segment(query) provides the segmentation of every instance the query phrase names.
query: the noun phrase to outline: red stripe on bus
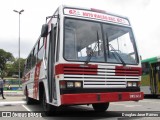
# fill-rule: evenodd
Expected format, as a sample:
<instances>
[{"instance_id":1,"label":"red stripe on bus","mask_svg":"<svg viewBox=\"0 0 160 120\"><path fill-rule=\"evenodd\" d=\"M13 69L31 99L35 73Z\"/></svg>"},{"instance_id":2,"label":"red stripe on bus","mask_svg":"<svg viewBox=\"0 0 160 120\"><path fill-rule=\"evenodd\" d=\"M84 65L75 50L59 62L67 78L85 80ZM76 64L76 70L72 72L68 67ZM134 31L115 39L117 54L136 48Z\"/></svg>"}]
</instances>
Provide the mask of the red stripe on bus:
<instances>
[{"instance_id":1,"label":"red stripe on bus","mask_svg":"<svg viewBox=\"0 0 160 120\"><path fill-rule=\"evenodd\" d=\"M142 74L142 68L140 67L134 67L120 66L116 66L115 69L115 75L120 76L141 76Z\"/></svg>"},{"instance_id":2,"label":"red stripe on bus","mask_svg":"<svg viewBox=\"0 0 160 120\"><path fill-rule=\"evenodd\" d=\"M101 103L110 102L127 101L134 101L141 100L145 97L144 96L143 92L111 92L109 93L91 93L75 94L67 94L61 95L61 104L64 105L71 104L69 105L74 104L84 104Z\"/></svg>"},{"instance_id":3,"label":"red stripe on bus","mask_svg":"<svg viewBox=\"0 0 160 120\"><path fill-rule=\"evenodd\" d=\"M66 72L63 74L73 74L86 75L98 75L94 72L88 72L82 71L84 72L78 72L72 71L70 72Z\"/></svg>"},{"instance_id":4,"label":"red stripe on bus","mask_svg":"<svg viewBox=\"0 0 160 120\"><path fill-rule=\"evenodd\" d=\"M35 72L34 77L33 91L33 98L37 99L38 95L38 82L40 73L40 69L41 65L42 62L38 62L40 63L36 64Z\"/></svg>"},{"instance_id":5,"label":"red stripe on bus","mask_svg":"<svg viewBox=\"0 0 160 120\"><path fill-rule=\"evenodd\" d=\"M85 74L93 75L97 75L97 71L98 65L87 65L73 64L60 64L56 65L55 69L56 69L55 73L57 74L55 75L62 74L74 74L72 75L78 74L82 74L87 75Z\"/></svg>"},{"instance_id":6,"label":"red stripe on bus","mask_svg":"<svg viewBox=\"0 0 160 120\"><path fill-rule=\"evenodd\" d=\"M30 80L30 73L28 73L23 77L22 82L23 83L28 82L26 81Z\"/></svg>"}]
</instances>

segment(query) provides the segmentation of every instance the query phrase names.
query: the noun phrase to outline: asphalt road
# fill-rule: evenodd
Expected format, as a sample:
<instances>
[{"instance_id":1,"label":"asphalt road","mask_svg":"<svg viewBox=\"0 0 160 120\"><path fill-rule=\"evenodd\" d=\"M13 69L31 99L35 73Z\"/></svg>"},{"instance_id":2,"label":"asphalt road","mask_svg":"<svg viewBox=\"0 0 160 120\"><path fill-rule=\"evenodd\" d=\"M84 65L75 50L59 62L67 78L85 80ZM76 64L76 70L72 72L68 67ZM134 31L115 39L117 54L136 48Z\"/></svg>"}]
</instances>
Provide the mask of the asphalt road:
<instances>
[{"instance_id":1,"label":"asphalt road","mask_svg":"<svg viewBox=\"0 0 160 120\"><path fill-rule=\"evenodd\" d=\"M31 105L26 105L25 101L25 97L21 96L22 97L11 97L7 96L5 100L4 100L0 98L0 111L9 111L7 112L13 111L20 111L17 113L24 114L26 111L27 115L29 113L37 113L38 118L29 117L31 118L29 119L46 120L72 120L82 120L80 119L87 120L107 120L105 119L111 120L109 119L115 120L119 119L120 120L136 119L145 120L156 120L160 119L160 102L160 98L150 98L142 100L138 102L131 101L129 102L114 102L110 103L109 109L106 112L102 113L98 113L94 112L91 105L87 106L83 105L84 106L76 106L66 107L62 109L55 115L50 117L41 117L41 115L43 116L43 112L39 112L42 111L43 111L40 105L39 104ZM0 118L1 120L5 120L9 119L14 120L12 119L19 120L25 119L27 120L28 118L17 117L14 115L15 116L11 118L3 117ZM148 117L145 115L156 116L158 115L159 117ZM139 117L134 117L134 116L138 116Z\"/></svg>"}]
</instances>

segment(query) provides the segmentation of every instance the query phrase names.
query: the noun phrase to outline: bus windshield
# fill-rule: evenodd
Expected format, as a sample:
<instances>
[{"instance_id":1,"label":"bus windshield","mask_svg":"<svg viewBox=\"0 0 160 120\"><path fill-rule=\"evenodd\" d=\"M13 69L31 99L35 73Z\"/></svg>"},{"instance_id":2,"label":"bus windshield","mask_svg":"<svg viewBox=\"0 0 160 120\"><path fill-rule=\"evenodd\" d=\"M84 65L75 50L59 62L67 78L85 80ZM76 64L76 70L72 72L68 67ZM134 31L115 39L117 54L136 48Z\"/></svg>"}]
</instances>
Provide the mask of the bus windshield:
<instances>
[{"instance_id":1,"label":"bus windshield","mask_svg":"<svg viewBox=\"0 0 160 120\"><path fill-rule=\"evenodd\" d=\"M64 24L65 28L64 35L64 59L68 61L81 61L85 62L88 60L88 56L90 56L90 58L89 62L101 62L118 63L122 63L122 61L126 64L136 64L138 63L137 52L134 38L132 32L131 28L127 27L110 24L83 20L66 18Z\"/></svg>"}]
</instances>

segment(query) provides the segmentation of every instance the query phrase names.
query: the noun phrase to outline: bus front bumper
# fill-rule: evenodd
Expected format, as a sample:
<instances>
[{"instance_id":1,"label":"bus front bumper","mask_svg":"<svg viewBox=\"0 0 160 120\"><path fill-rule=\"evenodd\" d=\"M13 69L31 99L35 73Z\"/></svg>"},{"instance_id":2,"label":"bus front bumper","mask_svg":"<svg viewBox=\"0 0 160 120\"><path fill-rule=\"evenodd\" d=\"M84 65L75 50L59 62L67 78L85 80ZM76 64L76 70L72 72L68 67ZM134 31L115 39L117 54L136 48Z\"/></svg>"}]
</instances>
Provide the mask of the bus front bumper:
<instances>
[{"instance_id":1,"label":"bus front bumper","mask_svg":"<svg viewBox=\"0 0 160 120\"><path fill-rule=\"evenodd\" d=\"M135 101L142 100L144 97L144 93L142 92L111 92L109 93L88 93L72 94L65 94L61 95L61 105L69 105L80 104L84 104L101 103L111 102L126 101Z\"/></svg>"}]
</instances>

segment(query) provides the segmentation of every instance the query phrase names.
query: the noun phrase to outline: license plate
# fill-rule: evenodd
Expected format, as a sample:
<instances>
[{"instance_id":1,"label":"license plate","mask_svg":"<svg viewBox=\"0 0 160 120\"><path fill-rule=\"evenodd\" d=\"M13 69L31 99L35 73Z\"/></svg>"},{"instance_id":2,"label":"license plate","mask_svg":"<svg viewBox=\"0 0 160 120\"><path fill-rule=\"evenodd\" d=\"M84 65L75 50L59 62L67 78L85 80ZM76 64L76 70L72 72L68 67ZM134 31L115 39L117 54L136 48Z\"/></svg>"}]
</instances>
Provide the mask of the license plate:
<instances>
[{"instance_id":1,"label":"license plate","mask_svg":"<svg viewBox=\"0 0 160 120\"><path fill-rule=\"evenodd\" d=\"M141 98L143 96L140 94L130 94L130 98Z\"/></svg>"}]
</instances>

